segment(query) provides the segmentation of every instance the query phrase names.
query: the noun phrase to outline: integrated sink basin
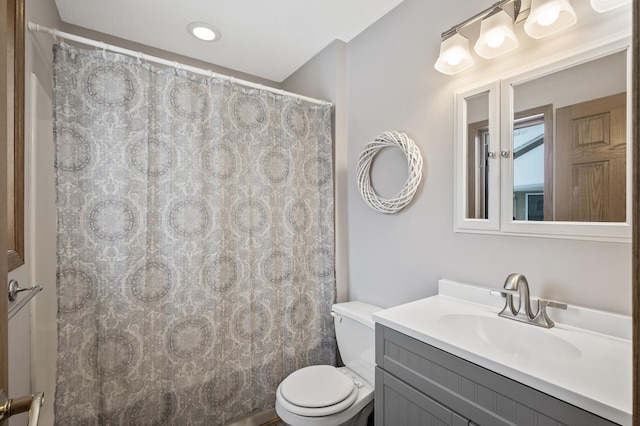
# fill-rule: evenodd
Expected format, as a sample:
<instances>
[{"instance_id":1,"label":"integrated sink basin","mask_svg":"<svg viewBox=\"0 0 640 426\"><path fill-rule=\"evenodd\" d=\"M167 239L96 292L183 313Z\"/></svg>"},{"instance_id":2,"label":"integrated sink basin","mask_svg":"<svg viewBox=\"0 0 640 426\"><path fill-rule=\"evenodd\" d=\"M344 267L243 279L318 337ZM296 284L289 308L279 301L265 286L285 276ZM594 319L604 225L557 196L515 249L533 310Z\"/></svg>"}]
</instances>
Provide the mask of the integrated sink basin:
<instances>
[{"instance_id":1,"label":"integrated sink basin","mask_svg":"<svg viewBox=\"0 0 640 426\"><path fill-rule=\"evenodd\" d=\"M566 310L554 309L549 315L556 325L550 329L497 316L504 306L504 299L489 295L491 289L440 279L438 295L408 303L378 312L372 316L375 322L482 367L521 383L621 425L631 425L632 399L632 372L631 317L568 305Z\"/></svg>"},{"instance_id":2,"label":"integrated sink basin","mask_svg":"<svg viewBox=\"0 0 640 426\"><path fill-rule=\"evenodd\" d=\"M483 345L500 350L509 356L526 360L540 360L553 361L561 358L571 360L575 360L581 357L582 353L577 346L565 339L553 334L548 330L502 318L467 314L446 314L437 319L438 323L447 328L456 337L478 345Z\"/></svg>"}]
</instances>

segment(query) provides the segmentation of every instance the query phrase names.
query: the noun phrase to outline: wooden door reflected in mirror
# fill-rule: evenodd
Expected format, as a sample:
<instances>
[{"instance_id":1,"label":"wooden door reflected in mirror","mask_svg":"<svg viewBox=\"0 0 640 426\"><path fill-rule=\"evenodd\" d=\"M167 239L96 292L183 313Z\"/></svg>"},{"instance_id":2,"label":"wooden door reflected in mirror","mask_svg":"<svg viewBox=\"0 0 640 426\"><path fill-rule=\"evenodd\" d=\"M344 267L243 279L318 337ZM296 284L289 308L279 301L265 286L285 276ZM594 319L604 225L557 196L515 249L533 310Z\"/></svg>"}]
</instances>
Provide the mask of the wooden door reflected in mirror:
<instances>
[{"instance_id":1,"label":"wooden door reflected in mirror","mask_svg":"<svg viewBox=\"0 0 640 426\"><path fill-rule=\"evenodd\" d=\"M622 222L626 220L626 127L626 103L627 93L622 93L567 106L556 111L558 125L556 129L558 140L570 142L559 144L557 152L557 178L558 200L565 202L558 202L555 211L555 220L587 222Z\"/></svg>"}]
</instances>

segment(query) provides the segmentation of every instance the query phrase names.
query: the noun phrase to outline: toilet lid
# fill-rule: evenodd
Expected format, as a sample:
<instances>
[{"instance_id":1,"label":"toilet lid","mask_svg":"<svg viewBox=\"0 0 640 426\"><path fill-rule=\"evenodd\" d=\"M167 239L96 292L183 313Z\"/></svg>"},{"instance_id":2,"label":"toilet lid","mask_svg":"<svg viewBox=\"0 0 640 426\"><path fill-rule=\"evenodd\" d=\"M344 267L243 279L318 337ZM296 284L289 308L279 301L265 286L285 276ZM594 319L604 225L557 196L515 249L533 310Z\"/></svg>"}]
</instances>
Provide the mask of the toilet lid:
<instances>
[{"instance_id":1,"label":"toilet lid","mask_svg":"<svg viewBox=\"0 0 640 426\"><path fill-rule=\"evenodd\" d=\"M352 380L333 366L323 365L317 365L300 369L289 375L281 384L280 388L282 396L290 403L296 406L308 408L317 408L333 406L343 401L352 395L357 388Z\"/></svg>"}]
</instances>

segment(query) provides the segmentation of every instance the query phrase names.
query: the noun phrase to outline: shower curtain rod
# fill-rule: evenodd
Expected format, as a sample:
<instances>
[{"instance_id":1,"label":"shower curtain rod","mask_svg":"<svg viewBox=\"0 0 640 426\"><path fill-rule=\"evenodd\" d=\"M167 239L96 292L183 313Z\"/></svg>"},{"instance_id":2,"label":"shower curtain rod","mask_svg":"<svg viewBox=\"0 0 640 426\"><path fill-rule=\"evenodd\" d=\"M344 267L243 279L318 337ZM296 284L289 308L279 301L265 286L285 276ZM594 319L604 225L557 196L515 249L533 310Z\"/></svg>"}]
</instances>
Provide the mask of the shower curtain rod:
<instances>
[{"instance_id":1,"label":"shower curtain rod","mask_svg":"<svg viewBox=\"0 0 640 426\"><path fill-rule=\"evenodd\" d=\"M28 29L33 32L41 32L49 34L55 38L60 38L126 55L134 57L145 61L152 62L176 68L196 74L225 80L233 83L252 88L263 90L285 96L296 98L303 101L315 104L332 106L331 102L317 99L293 93L229 76L201 68L191 66L162 58L149 55L91 39L64 32L39 25L32 22L28 22Z\"/></svg>"}]
</instances>

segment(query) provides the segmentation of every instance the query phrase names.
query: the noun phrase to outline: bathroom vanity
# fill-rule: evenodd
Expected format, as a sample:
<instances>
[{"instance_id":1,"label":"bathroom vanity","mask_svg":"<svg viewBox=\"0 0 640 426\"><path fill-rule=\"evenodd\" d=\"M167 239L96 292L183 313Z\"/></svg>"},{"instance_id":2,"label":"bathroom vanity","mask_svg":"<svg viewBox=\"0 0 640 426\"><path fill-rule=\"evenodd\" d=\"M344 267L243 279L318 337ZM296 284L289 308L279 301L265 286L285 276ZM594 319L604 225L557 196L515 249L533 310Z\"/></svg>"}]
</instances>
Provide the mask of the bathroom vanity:
<instances>
[{"instance_id":1,"label":"bathroom vanity","mask_svg":"<svg viewBox=\"0 0 640 426\"><path fill-rule=\"evenodd\" d=\"M571 306L565 311L549 312L556 321L556 327L546 329L497 317L505 299L491 297L487 288L440 280L439 295L382 311L373 316L376 323L376 382L375 407L376 425L411 425L426 424L495 426L500 425L631 425L631 323L629 317Z\"/></svg>"}]
</instances>

